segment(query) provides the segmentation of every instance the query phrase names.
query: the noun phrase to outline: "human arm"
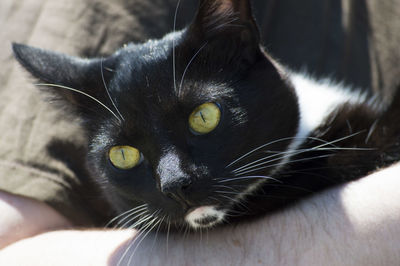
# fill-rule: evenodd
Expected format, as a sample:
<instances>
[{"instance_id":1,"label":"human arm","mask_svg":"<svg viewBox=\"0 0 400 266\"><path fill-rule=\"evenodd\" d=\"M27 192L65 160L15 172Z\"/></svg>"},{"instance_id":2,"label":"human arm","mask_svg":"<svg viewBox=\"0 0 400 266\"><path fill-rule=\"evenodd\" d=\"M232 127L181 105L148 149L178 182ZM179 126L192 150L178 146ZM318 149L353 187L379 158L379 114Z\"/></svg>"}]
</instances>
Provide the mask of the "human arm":
<instances>
[{"instance_id":1,"label":"human arm","mask_svg":"<svg viewBox=\"0 0 400 266\"><path fill-rule=\"evenodd\" d=\"M198 236L188 236L184 238L178 234L170 235L168 241L168 253L166 244L167 240L165 235L159 233L155 242L152 234L143 240L133 256L134 246L127 252L121 265L125 265L129 260L139 262L143 265L278 265L396 265L400 263L400 173L400 164L354 182L324 192L280 212L247 224L226 227L220 230L211 231L207 234L203 233L202 239ZM43 265L116 265L130 243L130 237L139 238L135 230L113 231L96 230L88 231L70 230L72 231L53 231L17 242L0 252L0 264L14 265L10 261L17 264L26 261L37 262ZM23 257L17 256L23 252Z\"/></svg>"},{"instance_id":2,"label":"human arm","mask_svg":"<svg viewBox=\"0 0 400 266\"><path fill-rule=\"evenodd\" d=\"M9 244L10 244L19 240L39 234L48 231L60 228L66 228L71 226L70 222L51 208L45 204L35 200L11 194L0 190L0 250Z\"/></svg>"}]
</instances>

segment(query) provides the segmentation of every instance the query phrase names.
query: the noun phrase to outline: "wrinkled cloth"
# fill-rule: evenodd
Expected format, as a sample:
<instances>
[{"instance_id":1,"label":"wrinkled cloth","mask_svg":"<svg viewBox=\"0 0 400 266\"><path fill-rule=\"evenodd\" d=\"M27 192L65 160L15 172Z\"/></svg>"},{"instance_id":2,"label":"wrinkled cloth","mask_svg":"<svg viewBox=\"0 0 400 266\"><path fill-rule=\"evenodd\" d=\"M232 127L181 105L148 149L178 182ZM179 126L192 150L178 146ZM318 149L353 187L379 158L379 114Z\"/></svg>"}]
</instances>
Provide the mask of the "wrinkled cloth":
<instances>
[{"instance_id":1,"label":"wrinkled cloth","mask_svg":"<svg viewBox=\"0 0 400 266\"><path fill-rule=\"evenodd\" d=\"M19 195L33 198L48 204L76 224L84 226L104 225L112 215L100 191L90 179L84 162L86 139L78 123L67 112L58 110L48 102L40 90L32 85L33 80L16 62L12 55L11 48L12 41L74 55L87 57L108 55L126 43L143 41L149 38L158 38L173 29L177 0L1 0L0 5L0 60L1 64L0 79L0 189ZM263 46L281 63L296 71L307 71L316 77L329 77L368 91L380 92L389 98L400 81L400 0L312 0L306 1L284 0L261 0L252 2L262 36ZM181 2L176 19L177 30L190 23L196 10L197 0L186 0Z\"/></svg>"}]
</instances>

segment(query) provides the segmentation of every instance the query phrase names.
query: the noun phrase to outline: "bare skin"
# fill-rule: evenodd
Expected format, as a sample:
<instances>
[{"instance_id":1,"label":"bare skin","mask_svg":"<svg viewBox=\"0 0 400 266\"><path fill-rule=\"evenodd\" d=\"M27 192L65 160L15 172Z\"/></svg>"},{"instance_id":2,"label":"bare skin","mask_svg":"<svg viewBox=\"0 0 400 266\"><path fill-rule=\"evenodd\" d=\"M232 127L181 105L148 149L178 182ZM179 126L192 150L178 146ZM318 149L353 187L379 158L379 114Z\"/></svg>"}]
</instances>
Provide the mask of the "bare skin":
<instances>
[{"instance_id":1,"label":"bare skin","mask_svg":"<svg viewBox=\"0 0 400 266\"><path fill-rule=\"evenodd\" d=\"M179 235L170 235L168 241L168 251L166 235L158 234L156 241L153 235L148 235L136 250L134 245L122 256L130 245L132 237L138 243L141 239L135 230L108 231L102 230L81 231L76 230L51 231L31 237L33 231L26 229L27 237L8 246L0 251L0 265L118 265L125 265L129 263L137 265L400 265L400 164L351 183L324 192L279 213L274 214L249 224L227 227L202 236L190 236L184 239ZM34 227L39 231L43 229L66 225L67 221L39 219L35 227L31 221L25 220L27 227ZM6 224L9 229L16 228L10 218ZM17 218L15 222L23 228L24 222ZM4 229L1 234L9 236L8 231ZM4 203L4 194L0 201ZM26 207L22 203L22 211ZM42 215L47 214L45 210Z\"/></svg>"},{"instance_id":2,"label":"bare skin","mask_svg":"<svg viewBox=\"0 0 400 266\"><path fill-rule=\"evenodd\" d=\"M0 250L4 247L19 240L39 234L44 232L61 228L67 228L72 226L70 222L51 208L45 204L31 199L14 195L1 191L0 192Z\"/></svg>"}]
</instances>

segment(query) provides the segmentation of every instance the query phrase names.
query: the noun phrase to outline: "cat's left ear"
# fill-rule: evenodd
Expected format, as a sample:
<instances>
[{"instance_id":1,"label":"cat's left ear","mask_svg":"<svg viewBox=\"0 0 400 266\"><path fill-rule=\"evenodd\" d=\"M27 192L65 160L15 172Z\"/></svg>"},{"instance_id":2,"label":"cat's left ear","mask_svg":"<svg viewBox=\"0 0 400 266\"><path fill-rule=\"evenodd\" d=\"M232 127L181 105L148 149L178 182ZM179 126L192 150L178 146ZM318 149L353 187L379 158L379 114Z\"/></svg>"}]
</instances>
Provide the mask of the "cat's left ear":
<instances>
[{"instance_id":1,"label":"cat's left ear","mask_svg":"<svg viewBox=\"0 0 400 266\"><path fill-rule=\"evenodd\" d=\"M39 83L47 89L48 94L70 106L80 113L86 113L87 106L93 106L93 100L82 94L86 94L101 101L107 100L104 94L104 88L103 79L106 74L106 70L102 78L101 65L101 59L85 59L29 46L26 45L13 43L12 47L16 58L22 66L36 78L40 80Z\"/></svg>"},{"instance_id":2,"label":"cat's left ear","mask_svg":"<svg viewBox=\"0 0 400 266\"><path fill-rule=\"evenodd\" d=\"M219 40L226 45L230 43L240 44L242 48L249 51L259 49L260 36L259 31L252 13L251 3L247 0L200 0L196 17L189 28L189 36L192 38L199 38L206 41Z\"/></svg>"}]
</instances>

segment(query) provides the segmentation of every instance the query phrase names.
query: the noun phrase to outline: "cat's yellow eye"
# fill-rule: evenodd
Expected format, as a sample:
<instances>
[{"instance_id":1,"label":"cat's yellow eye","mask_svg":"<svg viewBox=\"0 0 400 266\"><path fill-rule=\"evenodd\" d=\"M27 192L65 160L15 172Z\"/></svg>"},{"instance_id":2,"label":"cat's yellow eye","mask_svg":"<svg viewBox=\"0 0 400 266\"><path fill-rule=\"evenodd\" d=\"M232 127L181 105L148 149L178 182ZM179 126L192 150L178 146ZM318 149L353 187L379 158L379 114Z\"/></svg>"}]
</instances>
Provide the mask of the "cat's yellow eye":
<instances>
[{"instance_id":1,"label":"cat's yellow eye","mask_svg":"<svg viewBox=\"0 0 400 266\"><path fill-rule=\"evenodd\" d=\"M220 122L221 116L221 110L216 104L212 103L204 103L196 108L189 117L189 125L191 130L196 134L200 134L200 135L209 133L217 127Z\"/></svg>"},{"instance_id":2,"label":"cat's yellow eye","mask_svg":"<svg viewBox=\"0 0 400 266\"><path fill-rule=\"evenodd\" d=\"M132 168L140 164L142 160L142 156L139 150L133 147L129 146L113 146L109 151L109 158L112 164L116 167L123 170L127 170Z\"/></svg>"}]
</instances>

